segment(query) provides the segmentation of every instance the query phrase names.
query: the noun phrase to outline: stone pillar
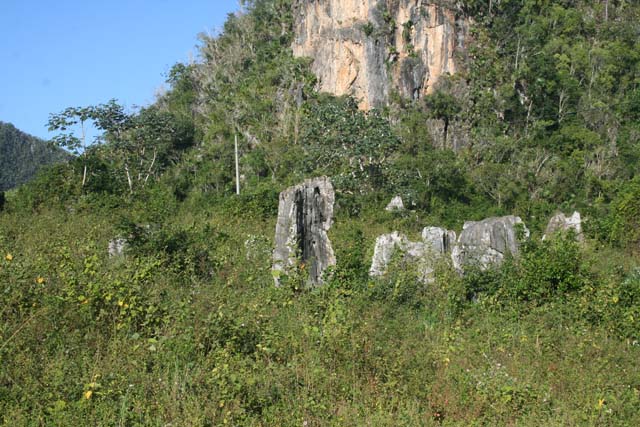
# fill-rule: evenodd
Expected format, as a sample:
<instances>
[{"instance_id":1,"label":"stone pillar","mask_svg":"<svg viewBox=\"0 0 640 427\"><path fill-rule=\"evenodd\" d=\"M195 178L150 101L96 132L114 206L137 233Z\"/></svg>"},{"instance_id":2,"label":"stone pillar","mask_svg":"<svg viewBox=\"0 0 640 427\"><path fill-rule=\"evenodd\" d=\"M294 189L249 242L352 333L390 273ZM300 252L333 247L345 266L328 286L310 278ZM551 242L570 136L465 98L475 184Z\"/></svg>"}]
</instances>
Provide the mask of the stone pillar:
<instances>
[{"instance_id":1,"label":"stone pillar","mask_svg":"<svg viewBox=\"0 0 640 427\"><path fill-rule=\"evenodd\" d=\"M301 184L287 189L280 194L275 239L275 249L273 253L273 264L274 278L278 286L281 274L286 274L297 266L304 266L304 270L308 275L308 284L312 286L323 283L322 275L326 268L336 264L335 256L327 233L331 226L335 196L333 187L328 177L321 177L307 180Z\"/></svg>"}]
</instances>

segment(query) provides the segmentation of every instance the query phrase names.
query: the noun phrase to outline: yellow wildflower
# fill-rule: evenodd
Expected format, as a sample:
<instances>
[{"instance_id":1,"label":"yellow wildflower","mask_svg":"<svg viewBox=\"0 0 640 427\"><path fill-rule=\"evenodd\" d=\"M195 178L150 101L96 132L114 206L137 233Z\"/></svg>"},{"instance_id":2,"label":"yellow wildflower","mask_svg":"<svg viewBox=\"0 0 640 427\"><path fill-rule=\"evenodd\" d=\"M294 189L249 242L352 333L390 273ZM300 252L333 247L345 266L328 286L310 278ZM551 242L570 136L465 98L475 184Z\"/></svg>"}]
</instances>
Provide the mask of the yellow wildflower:
<instances>
[{"instance_id":1,"label":"yellow wildflower","mask_svg":"<svg viewBox=\"0 0 640 427\"><path fill-rule=\"evenodd\" d=\"M8 253L7 255L6 253L5 259L8 261L12 261L13 259L13 258L12 254Z\"/></svg>"},{"instance_id":2,"label":"yellow wildflower","mask_svg":"<svg viewBox=\"0 0 640 427\"><path fill-rule=\"evenodd\" d=\"M43 277L39 276L36 279L36 283L38 284L42 284L46 281L45 280Z\"/></svg>"},{"instance_id":3,"label":"yellow wildflower","mask_svg":"<svg viewBox=\"0 0 640 427\"><path fill-rule=\"evenodd\" d=\"M605 404L605 399L603 398L599 399L598 400L597 408L599 409L602 409Z\"/></svg>"},{"instance_id":4,"label":"yellow wildflower","mask_svg":"<svg viewBox=\"0 0 640 427\"><path fill-rule=\"evenodd\" d=\"M93 392L92 390L89 390L85 392L83 396L84 396L84 398L88 400L91 399Z\"/></svg>"}]
</instances>

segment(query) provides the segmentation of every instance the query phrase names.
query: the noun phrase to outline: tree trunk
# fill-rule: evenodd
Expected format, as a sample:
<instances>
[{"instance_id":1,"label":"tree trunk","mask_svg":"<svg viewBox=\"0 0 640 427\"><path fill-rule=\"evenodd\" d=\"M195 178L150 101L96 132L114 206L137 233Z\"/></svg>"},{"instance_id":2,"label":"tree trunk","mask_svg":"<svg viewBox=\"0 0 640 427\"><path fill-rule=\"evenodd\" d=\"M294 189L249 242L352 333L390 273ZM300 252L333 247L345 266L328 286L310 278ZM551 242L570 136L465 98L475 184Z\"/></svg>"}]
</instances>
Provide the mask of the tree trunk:
<instances>
[{"instance_id":1,"label":"tree trunk","mask_svg":"<svg viewBox=\"0 0 640 427\"><path fill-rule=\"evenodd\" d=\"M128 164L125 161L125 169L127 181L129 187L130 193L133 193L133 185L131 177L129 170Z\"/></svg>"},{"instance_id":2,"label":"tree trunk","mask_svg":"<svg viewBox=\"0 0 640 427\"><path fill-rule=\"evenodd\" d=\"M81 132L83 152L82 155L84 159L83 175L82 180L82 189L85 186L87 178L87 165L86 144L86 133L84 123L84 121L81 121Z\"/></svg>"},{"instance_id":3,"label":"tree trunk","mask_svg":"<svg viewBox=\"0 0 640 427\"><path fill-rule=\"evenodd\" d=\"M144 181L145 186L147 182L151 174L152 174L153 168L154 167L157 156L157 150L155 147L154 150L152 161L147 171Z\"/></svg>"},{"instance_id":4,"label":"tree trunk","mask_svg":"<svg viewBox=\"0 0 640 427\"><path fill-rule=\"evenodd\" d=\"M237 133L236 133L234 138L235 142L235 164L236 186L236 194L240 196L240 181L239 166L238 145L238 140Z\"/></svg>"}]
</instances>

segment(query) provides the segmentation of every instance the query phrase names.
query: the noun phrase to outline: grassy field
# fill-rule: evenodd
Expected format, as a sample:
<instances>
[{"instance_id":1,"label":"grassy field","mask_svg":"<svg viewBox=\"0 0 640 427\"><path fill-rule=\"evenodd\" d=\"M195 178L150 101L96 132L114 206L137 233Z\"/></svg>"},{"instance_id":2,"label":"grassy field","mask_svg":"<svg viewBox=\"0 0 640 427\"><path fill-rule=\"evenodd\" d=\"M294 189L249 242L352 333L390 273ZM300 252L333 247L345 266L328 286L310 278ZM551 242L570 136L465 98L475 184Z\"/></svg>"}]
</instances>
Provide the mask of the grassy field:
<instances>
[{"instance_id":1,"label":"grassy field","mask_svg":"<svg viewBox=\"0 0 640 427\"><path fill-rule=\"evenodd\" d=\"M0 412L3 425L203 426L226 425L251 426L449 426L464 425L635 426L640 424L640 345L628 328L638 324L620 322L613 309L624 302L620 278L626 276L634 260L618 252L589 246L578 249L579 269L570 273L581 280L577 289L528 302L504 289L521 287L530 274L545 275L526 263L549 255L543 247L498 272L461 279L445 264L433 285L420 285L410 271L398 269L377 282L365 278L375 234L384 228L410 226L416 220L391 216L366 220L338 217L331 235L340 261L329 284L311 291L299 291L305 272L275 289L269 266L275 217L256 218L229 215L223 208L197 211L185 207L136 238L123 258L107 258L107 243L122 230L113 211L52 209L28 216L7 212L0 215ZM470 299L470 289L487 289Z\"/></svg>"}]
</instances>

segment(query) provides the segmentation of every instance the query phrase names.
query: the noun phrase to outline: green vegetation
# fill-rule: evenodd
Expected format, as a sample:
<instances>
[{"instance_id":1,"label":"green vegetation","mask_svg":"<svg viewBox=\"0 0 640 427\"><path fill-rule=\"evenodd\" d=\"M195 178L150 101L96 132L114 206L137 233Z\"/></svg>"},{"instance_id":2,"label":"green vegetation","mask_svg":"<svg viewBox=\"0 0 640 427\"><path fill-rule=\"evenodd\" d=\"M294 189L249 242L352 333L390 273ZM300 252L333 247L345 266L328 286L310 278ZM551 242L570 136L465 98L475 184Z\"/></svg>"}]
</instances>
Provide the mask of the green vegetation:
<instances>
[{"instance_id":1,"label":"green vegetation","mask_svg":"<svg viewBox=\"0 0 640 427\"><path fill-rule=\"evenodd\" d=\"M37 172L41 168L46 165L63 162L68 160L70 156L63 151L51 148L46 142L30 135L26 134L15 128L12 124L0 122L0 192L6 190L13 188L30 180Z\"/></svg>"},{"instance_id":2,"label":"green vegetation","mask_svg":"<svg viewBox=\"0 0 640 427\"><path fill-rule=\"evenodd\" d=\"M428 98L363 113L354 100L315 93L307 60L292 58L291 1L280 0L247 1L245 14L230 16L219 37L202 37L199 62L174 66L168 77L170 89L151 106L132 113L116 102L69 109L51 116L50 126L61 131L61 145L86 145L80 156L41 172L34 180L7 194L0 220L0 417L2 425L243 426L399 426L516 425L635 426L640 423L640 279L638 219L640 215L639 7L632 2L542 1L462 2L475 21L467 71L448 79ZM411 269L400 265L378 280L368 279L368 269L376 236L396 229L414 236L426 225L443 225L460 231L463 221L510 213L521 215L533 233L518 259L509 259L498 269L459 275L446 263L438 267L435 282L424 286ZM335 222L330 232L338 263L324 286L303 292L304 267L276 289L270 269L279 190L319 173L331 176L337 191ZM576 208L585 216L585 243L576 243L571 235L540 241L548 218L555 210ZM104 132L94 144L67 132L70 121L91 121ZM233 143L236 134L240 142L241 196L235 196ZM404 196L407 212L384 212L384 206L396 193ZM108 256L107 247L117 236L128 240L124 255ZM450 143L467 127L469 144L453 152ZM434 140L425 123L443 124L442 145Z\"/></svg>"}]
</instances>

